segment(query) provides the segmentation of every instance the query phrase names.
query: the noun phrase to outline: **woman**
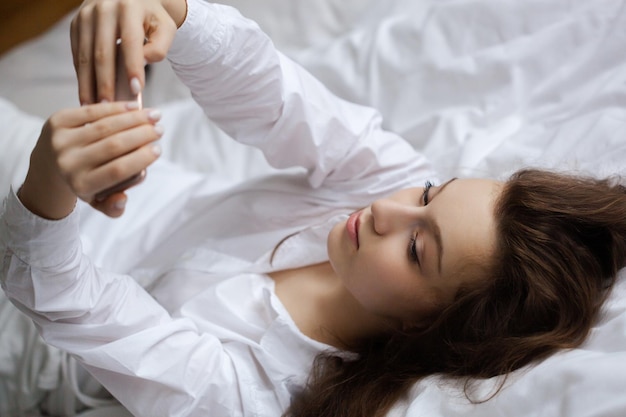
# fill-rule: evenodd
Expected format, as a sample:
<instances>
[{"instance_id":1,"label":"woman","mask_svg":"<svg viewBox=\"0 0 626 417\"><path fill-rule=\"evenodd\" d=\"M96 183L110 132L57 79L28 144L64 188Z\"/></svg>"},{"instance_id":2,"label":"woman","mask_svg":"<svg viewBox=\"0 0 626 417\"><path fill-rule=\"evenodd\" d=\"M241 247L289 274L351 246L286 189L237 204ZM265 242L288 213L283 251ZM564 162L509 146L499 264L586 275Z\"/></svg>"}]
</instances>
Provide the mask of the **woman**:
<instances>
[{"instance_id":1,"label":"woman","mask_svg":"<svg viewBox=\"0 0 626 417\"><path fill-rule=\"evenodd\" d=\"M277 53L257 28L230 9L197 1L147 2L111 10L107 2L86 4L75 21L73 39L82 102L110 101L56 113L49 120L32 155L30 171L19 193L9 195L2 223L2 283L7 294L40 327L45 340L75 355L88 371L135 415L279 415L382 415L417 379L437 372L460 377L483 377L506 373L557 350L581 343L626 256L626 190L617 184L534 171L522 171L507 182L458 179L433 187L434 173L425 159L396 136L382 130L376 112L338 100L301 69ZM125 47L131 86L141 90L142 74L136 68L145 36L149 41L143 53L149 61L161 57L178 26L168 59L206 113L237 140L261 148L274 167L305 167L215 194L210 181L157 163L127 206L125 192L97 202L94 195L152 164L158 157L159 113L127 103L112 103L109 60L119 28ZM75 206L77 196L111 217L124 215L122 223L107 223L107 235L95 234L100 218ZM121 256L107 267L130 276L99 269L83 252L105 259ZM107 241L111 235L120 243L105 256L92 247ZM92 65L95 50L104 60ZM315 357L314 371L305 383Z\"/></svg>"}]
</instances>

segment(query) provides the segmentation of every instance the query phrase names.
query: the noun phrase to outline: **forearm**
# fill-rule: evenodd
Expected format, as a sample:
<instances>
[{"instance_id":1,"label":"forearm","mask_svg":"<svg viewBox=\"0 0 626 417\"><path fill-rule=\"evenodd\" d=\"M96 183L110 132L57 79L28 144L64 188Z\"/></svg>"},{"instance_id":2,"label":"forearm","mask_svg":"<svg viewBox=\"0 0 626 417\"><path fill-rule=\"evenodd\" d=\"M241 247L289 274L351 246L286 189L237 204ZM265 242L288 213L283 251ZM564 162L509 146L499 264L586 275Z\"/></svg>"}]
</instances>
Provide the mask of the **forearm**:
<instances>
[{"instance_id":1,"label":"forearm","mask_svg":"<svg viewBox=\"0 0 626 417\"><path fill-rule=\"evenodd\" d=\"M177 74L190 89L195 99L211 119L236 140L259 148L273 167L282 168L297 166L308 169L310 183L315 187L335 181L354 191L357 179L372 193L385 193L398 187L409 186L434 175L427 161L398 136L382 130L380 113L371 108L357 105L338 98L303 68L280 53L258 26L228 7L190 0L187 19L178 31L168 57ZM380 175L386 172L393 175Z\"/></svg>"},{"instance_id":2,"label":"forearm","mask_svg":"<svg viewBox=\"0 0 626 417\"><path fill-rule=\"evenodd\" d=\"M240 15L238 11L227 6L206 3L195 0L190 0L187 18L177 32L168 56L173 68L208 116L235 139L247 139L272 125L279 117L282 110L282 82L278 57L268 37L252 22Z\"/></svg>"},{"instance_id":3,"label":"forearm","mask_svg":"<svg viewBox=\"0 0 626 417\"><path fill-rule=\"evenodd\" d=\"M242 406L234 400L225 405L221 399L224 393L237 392L236 374L218 339L208 334L200 335L195 322L184 318L174 319L131 277L108 272L96 267L82 252L78 226L80 219L76 210L62 220L50 221L36 216L22 206L15 195L10 193L0 217L0 281L7 295L19 309L34 321L46 342L76 356L117 399L136 415L163 416L207 415L207 409L211 415L242 415L235 410Z\"/></svg>"},{"instance_id":4,"label":"forearm","mask_svg":"<svg viewBox=\"0 0 626 417\"><path fill-rule=\"evenodd\" d=\"M334 95L304 69L278 52L270 40L255 23L243 17L235 10L225 6L190 0L187 19L178 31L168 57L177 74L190 90L196 100L208 116L237 141L260 148L270 163L278 168L297 166L306 168L319 184L354 146L371 132L380 128L380 117L375 110L343 101Z\"/></svg>"}]
</instances>

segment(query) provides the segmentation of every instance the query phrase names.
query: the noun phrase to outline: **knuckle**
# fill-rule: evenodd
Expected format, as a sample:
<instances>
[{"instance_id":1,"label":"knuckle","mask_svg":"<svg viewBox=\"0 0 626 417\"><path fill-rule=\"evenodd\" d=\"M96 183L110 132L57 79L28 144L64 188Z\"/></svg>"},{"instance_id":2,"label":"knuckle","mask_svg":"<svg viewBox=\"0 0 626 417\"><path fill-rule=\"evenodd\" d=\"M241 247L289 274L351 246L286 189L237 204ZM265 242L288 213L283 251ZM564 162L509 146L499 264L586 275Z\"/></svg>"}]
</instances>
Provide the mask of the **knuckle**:
<instances>
[{"instance_id":1,"label":"knuckle","mask_svg":"<svg viewBox=\"0 0 626 417\"><path fill-rule=\"evenodd\" d=\"M59 161L60 163L60 159L64 157L65 154L64 151L66 147L66 142L61 136L57 135L53 135L50 142L50 146L53 154Z\"/></svg>"},{"instance_id":2,"label":"knuckle","mask_svg":"<svg viewBox=\"0 0 626 417\"><path fill-rule=\"evenodd\" d=\"M105 16L109 15L114 12L115 12L116 8L116 3L115 1L107 0L99 0L94 6L94 14L97 16Z\"/></svg>"},{"instance_id":3,"label":"knuckle","mask_svg":"<svg viewBox=\"0 0 626 417\"><path fill-rule=\"evenodd\" d=\"M102 100L110 101L115 101L113 84L107 81L99 80L97 83L97 89L93 94L97 96L96 101L104 101Z\"/></svg>"},{"instance_id":4,"label":"knuckle","mask_svg":"<svg viewBox=\"0 0 626 417\"><path fill-rule=\"evenodd\" d=\"M92 99L91 100L91 95L89 91L85 91L85 89L84 88L80 88L79 95L79 99L80 103L90 103Z\"/></svg>"},{"instance_id":5,"label":"knuckle","mask_svg":"<svg viewBox=\"0 0 626 417\"><path fill-rule=\"evenodd\" d=\"M101 0L99 4L99 10L102 11L111 11L115 10L115 2L110 0Z\"/></svg>"},{"instance_id":6,"label":"knuckle","mask_svg":"<svg viewBox=\"0 0 626 417\"><path fill-rule=\"evenodd\" d=\"M145 49L146 60L150 62L159 62L165 59L167 55L167 47L160 44L155 43L151 43L148 48Z\"/></svg>"},{"instance_id":7,"label":"knuckle","mask_svg":"<svg viewBox=\"0 0 626 417\"><path fill-rule=\"evenodd\" d=\"M76 24L79 24L84 21L86 22L90 22L93 10L93 6L89 4L84 4L79 10L74 20L75 21L80 22Z\"/></svg>"},{"instance_id":8,"label":"knuckle","mask_svg":"<svg viewBox=\"0 0 626 417\"><path fill-rule=\"evenodd\" d=\"M59 127L61 122L62 116L62 111L59 111L50 116L47 122L47 124L51 129L55 129Z\"/></svg>"},{"instance_id":9,"label":"knuckle","mask_svg":"<svg viewBox=\"0 0 626 417\"><path fill-rule=\"evenodd\" d=\"M98 114L94 106L84 106L82 108L85 113L85 117L90 120L93 120L97 118ZM96 124L92 123L91 125L92 127Z\"/></svg>"},{"instance_id":10,"label":"knuckle","mask_svg":"<svg viewBox=\"0 0 626 417\"><path fill-rule=\"evenodd\" d=\"M59 155L57 158L57 165L62 176L67 176L69 177L72 171L71 170L71 164L67 156L65 155Z\"/></svg>"},{"instance_id":11,"label":"knuckle","mask_svg":"<svg viewBox=\"0 0 626 417\"><path fill-rule=\"evenodd\" d=\"M61 109L52 114L48 119L46 123L49 127L56 129L61 128L66 126L67 120L72 118L73 112L76 110L72 109Z\"/></svg>"},{"instance_id":12,"label":"knuckle","mask_svg":"<svg viewBox=\"0 0 626 417\"><path fill-rule=\"evenodd\" d=\"M99 90L105 92L109 92L113 91L114 87L114 85L111 81L102 79L103 80L99 80L98 84Z\"/></svg>"},{"instance_id":13,"label":"knuckle","mask_svg":"<svg viewBox=\"0 0 626 417\"><path fill-rule=\"evenodd\" d=\"M163 48L159 47L157 47L152 50L150 57L151 61L157 61L157 62L161 61L165 59L167 55L167 51Z\"/></svg>"},{"instance_id":14,"label":"knuckle","mask_svg":"<svg viewBox=\"0 0 626 417\"><path fill-rule=\"evenodd\" d=\"M124 11L128 10L128 9L130 5L129 1L125 0L119 0L119 3L120 9Z\"/></svg>"},{"instance_id":15,"label":"knuckle","mask_svg":"<svg viewBox=\"0 0 626 417\"><path fill-rule=\"evenodd\" d=\"M86 66L90 65L91 61L91 59L90 55L86 52L81 50L78 54L76 61L79 67Z\"/></svg>"},{"instance_id":16,"label":"knuckle","mask_svg":"<svg viewBox=\"0 0 626 417\"><path fill-rule=\"evenodd\" d=\"M106 63L107 61L107 57L104 51L101 47L98 47L94 49L93 55L94 63L97 65L102 65Z\"/></svg>"},{"instance_id":17,"label":"knuckle","mask_svg":"<svg viewBox=\"0 0 626 417\"><path fill-rule=\"evenodd\" d=\"M98 137L103 138L109 136L111 131L108 125L104 123L93 123L91 126L95 133Z\"/></svg>"},{"instance_id":18,"label":"knuckle","mask_svg":"<svg viewBox=\"0 0 626 417\"><path fill-rule=\"evenodd\" d=\"M68 178L68 182L74 193L80 196L84 196L88 194L88 188L87 183L83 177L78 175L73 175Z\"/></svg>"},{"instance_id":19,"label":"knuckle","mask_svg":"<svg viewBox=\"0 0 626 417\"><path fill-rule=\"evenodd\" d=\"M112 182L118 183L125 179L128 174L127 174L125 169L124 168L121 164L113 164L109 169L109 177Z\"/></svg>"},{"instance_id":20,"label":"knuckle","mask_svg":"<svg viewBox=\"0 0 626 417\"><path fill-rule=\"evenodd\" d=\"M117 138L112 138L105 143L105 147L107 154L116 156L122 154L124 151L124 145L121 139Z\"/></svg>"}]
</instances>

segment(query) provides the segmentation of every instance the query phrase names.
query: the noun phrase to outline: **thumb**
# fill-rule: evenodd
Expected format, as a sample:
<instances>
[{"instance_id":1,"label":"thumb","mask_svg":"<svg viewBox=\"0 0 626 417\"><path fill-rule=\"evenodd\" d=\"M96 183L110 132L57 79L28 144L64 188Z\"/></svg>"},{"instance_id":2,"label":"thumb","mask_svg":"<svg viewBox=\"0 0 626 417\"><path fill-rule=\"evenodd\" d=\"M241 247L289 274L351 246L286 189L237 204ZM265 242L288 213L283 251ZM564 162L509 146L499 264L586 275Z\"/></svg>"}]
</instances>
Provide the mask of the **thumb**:
<instances>
[{"instance_id":1,"label":"thumb","mask_svg":"<svg viewBox=\"0 0 626 417\"><path fill-rule=\"evenodd\" d=\"M177 28L175 23L167 13L163 12L164 16L159 17L160 24L156 24L150 28L148 30L146 34L146 42L144 45L144 56L147 62L158 62L163 60L166 56L173 41Z\"/></svg>"},{"instance_id":2,"label":"thumb","mask_svg":"<svg viewBox=\"0 0 626 417\"><path fill-rule=\"evenodd\" d=\"M127 195L123 192L120 192L112 194L102 201L98 201L94 200L89 204L97 210L110 217L115 218L122 216L125 210L127 199Z\"/></svg>"}]
</instances>

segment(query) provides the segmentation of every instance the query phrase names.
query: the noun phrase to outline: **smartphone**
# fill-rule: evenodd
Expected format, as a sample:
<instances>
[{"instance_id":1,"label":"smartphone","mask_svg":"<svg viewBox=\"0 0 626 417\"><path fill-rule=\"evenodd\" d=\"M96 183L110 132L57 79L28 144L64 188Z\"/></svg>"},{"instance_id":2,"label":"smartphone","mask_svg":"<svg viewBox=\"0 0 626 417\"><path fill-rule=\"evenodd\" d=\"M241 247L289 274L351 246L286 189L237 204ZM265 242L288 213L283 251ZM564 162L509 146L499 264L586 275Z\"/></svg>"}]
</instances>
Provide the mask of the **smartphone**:
<instances>
[{"instance_id":1,"label":"smartphone","mask_svg":"<svg viewBox=\"0 0 626 417\"><path fill-rule=\"evenodd\" d=\"M114 101L131 101L136 100L140 110L143 106L141 91L138 95L133 94L131 90L119 39L116 46L116 60L115 89ZM146 171L145 169L140 172L121 182L95 195L95 200L99 202L103 201L109 196L115 193L123 191L142 182L146 176Z\"/></svg>"},{"instance_id":2,"label":"smartphone","mask_svg":"<svg viewBox=\"0 0 626 417\"><path fill-rule=\"evenodd\" d=\"M137 100L140 109L142 107L142 96L141 92L137 95L133 94L130 88L129 78L126 70L125 61L121 48L121 42L118 40L116 47L116 56L115 63L116 61L115 82L115 101L128 101Z\"/></svg>"}]
</instances>

